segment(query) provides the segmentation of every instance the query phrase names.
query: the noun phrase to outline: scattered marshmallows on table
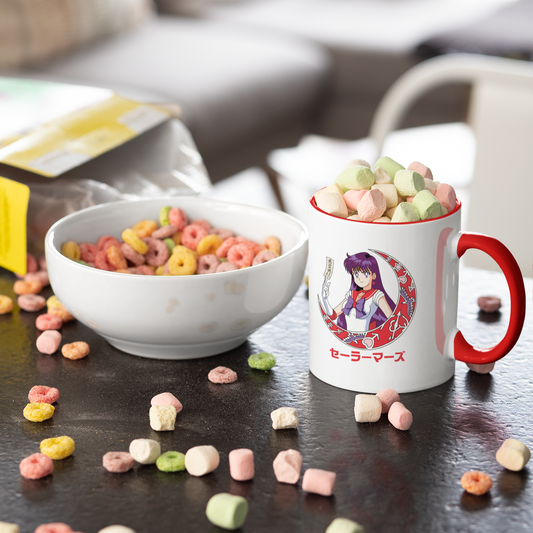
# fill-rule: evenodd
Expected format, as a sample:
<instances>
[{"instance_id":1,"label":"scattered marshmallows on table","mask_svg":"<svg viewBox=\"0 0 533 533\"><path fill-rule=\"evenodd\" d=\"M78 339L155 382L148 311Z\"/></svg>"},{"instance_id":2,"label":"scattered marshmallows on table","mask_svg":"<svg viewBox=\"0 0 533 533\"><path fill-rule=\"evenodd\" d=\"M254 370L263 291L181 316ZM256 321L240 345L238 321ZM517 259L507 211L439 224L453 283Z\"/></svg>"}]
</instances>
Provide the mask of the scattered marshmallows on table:
<instances>
[{"instance_id":1,"label":"scattered marshmallows on table","mask_svg":"<svg viewBox=\"0 0 533 533\"><path fill-rule=\"evenodd\" d=\"M377 161L372 170L369 163L363 160L350 161L332 184L316 192L314 196L317 207L332 215L347 219L378 223L396 223L426 220L443 216L455 208L456 202L456 195L453 187L448 184L434 181L431 170L420 162L412 162L407 169L389 157L382 157Z\"/></svg>"}]
</instances>

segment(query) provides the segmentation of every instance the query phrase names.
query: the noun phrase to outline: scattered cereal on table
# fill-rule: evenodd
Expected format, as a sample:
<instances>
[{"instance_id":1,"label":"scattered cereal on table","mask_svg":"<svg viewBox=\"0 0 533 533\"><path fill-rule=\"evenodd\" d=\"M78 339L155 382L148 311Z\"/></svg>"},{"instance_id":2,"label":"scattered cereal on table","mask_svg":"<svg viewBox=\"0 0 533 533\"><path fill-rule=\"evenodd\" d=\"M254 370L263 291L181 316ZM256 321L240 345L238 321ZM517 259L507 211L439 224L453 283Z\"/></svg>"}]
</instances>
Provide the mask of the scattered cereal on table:
<instances>
[{"instance_id":1,"label":"scattered cereal on table","mask_svg":"<svg viewBox=\"0 0 533 533\"><path fill-rule=\"evenodd\" d=\"M232 478L238 481L244 481L251 480L254 476L254 455L252 449L243 448L235 449L230 452L228 456L229 462L230 474Z\"/></svg>"},{"instance_id":2,"label":"scattered cereal on table","mask_svg":"<svg viewBox=\"0 0 533 533\"><path fill-rule=\"evenodd\" d=\"M22 476L28 479L39 479L51 474L53 471L53 460L45 454L39 453L35 453L21 460L19 466L20 472Z\"/></svg>"},{"instance_id":3,"label":"scattered cereal on table","mask_svg":"<svg viewBox=\"0 0 533 533\"><path fill-rule=\"evenodd\" d=\"M496 453L496 461L505 468L512 471L519 471L523 469L531 457L530 449L522 442L516 439L506 439Z\"/></svg>"},{"instance_id":4,"label":"scattered cereal on table","mask_svg":"<svg viewBox=\"0 0 533 533\"><path fill-rule=\"evenodd\" d=\"M13 300L9 296L0 294L0 315L6 314L10 313L13 309Z\"/></svg>"},{"instance_id":5,"label":"scattered cereal on table","mask_svg":"<svg viewBox=\"0 0 533 533\"><path fill-rule=\"evenodd\" d=\"M61 351L63 356L68 359L75 360L81 359L85 357L90 353L90 349L88 343L81 341L70 343L63 345Z\"/></svg>"},{"instance_id":6,"label":"scattered cereal on table","mask_svg":"<svg viewBox=\"0 0 533 533\"><path fill-rule=\"evenodd\" d=\"M15 282L13 288L14 292L18 295L29 294L37 294L41 292L43 288L41 281L37 279L32 279L28 280L19 280Z\"/></svg>"},{"instance_id":7,"label":"scattered cereal on table","mask_svg":"<svg viewBox=\"0 0 533 533\"><path fill-rule=\"evenodd\" d=\"M478 373L479 374L486 374L491 372L495 367L495 362L491 362L493 363L481 364L467 363L467 367L474 372Z\"/></svg>"},{"instance_id":8,"label":"scattered cereal on table","mask_svg":"<svg viewBox=\"0 0 533 533\"><path fill-rule=\"evenodd\" d=\"M124 473L128 471L133 467L134 463L134 459L130 453L126 452L120 452L110 451L105 454L102 459L102 463L104 468L108 471L112 473Z\"/></svg>"},{"instance_id":9,"label":"scattered cereal on table","mask_svg":"<svg viewBox=\"0 0 533 533\"><path fill-rule=\"evenodd\" d=\"M50 355L56 352L59 348L60 344L62 340L62 336L60 332L56 330L44 330L39 336L36 341L36 346L39 352L45 354Z\"/></svg>"},{"instance_id":10,"label":"scattered cereal on table","mask_svg":"<svg viewBox=\"0 0 533 533\"><path fill-rule=\"evenodd\" d=\"M152 439L139 438L132 441L129 446L129 452L134 459L136 461L142 464L154 464L159 456L161 455L160 443Z\"/></svg>"},{"instance_id":11,"label":"scattered cereal on table","mask_svg":"<svg viewBox=\"0 0 533 533\"><path fill-rule=\"evenodd\" d=\"M248 359L248 363L250 367L255 369L262 370L266 371L272 369L276 363L276 359L274 355L270 353L264 352L260 352L262 353L252 354Z\"/></svg>"},{"instance_id":12,"label":"scattered cereal on table","mask_svg":"<svg viewBox=\"0 0 533 533\"><path fill-rule=\"evenodd\" d=\"M51 523L42 524L36 528L34 533L74 533L71 527L64 523L57 522Z\"/></svg>"},{"instance_id":13,"label":"scattered cereal on table","mask_svg":"<svg viewBox=\"0 0 533 533\"><path fill-rule=\"evenodd\" d=\"M380 399L382 407L381 411L383 415L384 414L388 413L389 410L393 403L400 401L400 395L394 389L386 388L379 391L377 395Z\"/></svg>"},{"instance_id":14,"label":"scattered cereal on table","mask_svg":"<svg viewBox=\"0 0 533 533\"><path fill-rule=\"evenodd\" d=\"M330 524L324 533L364 533L364 528L358 523L348 519L344 518L335 518Z\"/></svg>"},{"instance_id":15,"label":"scattered cereal on table","mask_svg":"<svg viewBox=\"0 0 533 533\"><path fill-rule=\"evenodd\" d=\"M390 408L388 414L388 419L391 424L397 429L404 431L408 430L411 426L413 421L413 417L411 412L400 402L394 402Z\"/></svg>"},{"instance_id":16,"label":"scattered cereal on table","mask_svg":"<svg viewBox=\"0 0 533 533\"><path fill-rule=\"evenodd\" d=\"M41 441L40 446L41 453L46 455L55 460L61 460L66 458L73 454L75 450L75 442L70 436L61 436L60 437L48 438Z\"/></svg>"},{"instance_id":17,"label":"scattered cereal on table","mask_svg":"<svg viewBox=\"0 0 533 533\"><path fill-rule=\"evenodd\" d=\"M110 525L100 530L98 533L136 533L134 530L128 527L121 525Z\"/></svg>"},{"instance_id":18,"label":"scattered cereal on table","mask_svg":"<svg viewBox=\"0 0 533 533\"><path fill-rule=\"evenodd\" d=\"M173 405L152 405L149 412L150 427L155 431L173 431L175 427L176 416L177 412Z\"/></svg>"},{"instance_id":19,"label":"scattered cereal on table","mask_svg":"<svg viewBox=\"0 0 533 533\"><path fill-rule=\"evenodd\" d=\"M174 451L167 451L158 457L156 461L156 466L160 471L167 472L176 472L185 470L185 455L182 453Z\"/></svg>"},{"instance_id":20,"label":"scattered cereal on table","mask_svg":"<svg viewBox=\"0 0 533 533\"><path fill-rule=\"evenodd\" d=\"M304 473L302 480L302 491L318 494L325 496L332 496L333 490L336 480L336 474L333 472L320 469L309 468Z\"/></svg>"},{"instance_id":21,"label":"scattered cereal on table","mask_svg":"<svg viewBox=\"0 0 533 533\"><path fill-rule=\"evenodd\" d=\"M46 302L45 298L39 295L35 294L23 294L17 297L17 302L18 306L23 310L27 312L34 312L42 310L46 306Z\"/></svg>"},{"instance_id":22,"label":"scattered cereal on table","mask_svg":"<svg viewBox=\"0 0 533 533\"><path fill-rule=\"evenodd\" d=\"M201 446L196 446L188 450L185 455L185 468L189 474L197 477L205 475L215 470L219 465L220 459L219 454L215 447L210 445L199 445Z\"/></svg>"},{"instance_id":23,"label":"scattered cereal on table","mask_svg":"<svg viewBox=\"0 0 533 533\"><path fill-rule=\"evenodd\" d=\"M382 406L380 397L372 394L357 394L355 398L354 412L356 421L361 423L374 422L378 421L380 419L382 412Z\"/></svg>"},{"instance_id":24,"label":"scattered cereal on table","mask_svg":"<svg viewBox=\"0 0 533 533\"><path fill-rule=\"evenodd\" d=\"M501 307L501 299L495 296L480 296L477 302L479 307L483 312L490 313L494 313L498 311Z\"/></svg>"},{"instance_id":25,"label":"scattered cereal on table","mask_svg":"<svg viewBox=\"0 0 533 533\"><path fill-rule=\"evenodd\" d=\"M471 494L477 495L481 495L485 494L489 491L492 486L492 480L489 475L483 472L479 471L469 471L462 475L460 482L462 486L465 491Z\"/></svg>"},{"instance_id":26,"label":"scattered cereal on table","mask_svg":"<svg viewBox=\"0 0 533 533\"><path fill-rule=\"evenodd\" d=\"M272 427L276 430L282 429L286 429L297 428L299 424L298 414L296 409L291 407L281 407L271 412Z\"/></svg>"},{"instance_id":27,"label":"scattered cereal on table","mask_svg":"<svg viewBox=\"0 0 533 533\"><path fill-rule=\"evenodd\" d=\"M181 403L172 393L168 392L158 394L151 399L151 406L158 405L171 405L175 408L177 413L181 412L183 408Z\"/></svg>"},{"instance_id":28,"label":"scattered cereal on table","mask_svg":"<svg viewBox=\"0 0 533 533\"><path fill-rule=\"evenodd\" d=\"M299 481L303 459L301 453L293 449L290 449L279 452L273 462L273 468L275 476L278 482L290 484L295 484Z\"/></svg>"},{"instance_id":29,"label":"scattered cereal on table","mask_svg":"<svg viewBox=\"0 0 533 533\"><path fill-rule=\"evenodd\" d=\"M61 328L63 324L63 320L58 316L49 313L45 313L38 316L35 323L36 327L41 331L50 330L57 330Z\"/></svg>"},{"instance_id":30,"label":"scattered cereal on table","mask_svg":"<svg viewBox=\"0 0 533 533\"><path fill-rule=\"evenodd\" d=\"M35 422L42 422L49 419L53 416L55 409L53 406L47 403L37 402L33 402L28 404L27 404L23 411L23 416L28 420Z\"/></svg>"},{"instance_id":31,"label":"scattered cereal on table","mask_svg":"<svg viewBox=\"0 0 533 533\"><path fill-rule=\"evenodd\" d=\"M59 397L59 391L57 388L37 385L31 388L29 392L28 397L29 401L33 403L46 403L51 404L57 401Z\"/></svg>"},{"instance_id":32,"label":"scattered cereal on table","mask_svg":"<svg viewBox=\"0 0 533 533\"><path fill-rule=\"evenodd\" d=\"M246 519L248 511L248 504L245 498L227 493L220 493L211 497L206 508L206 515L209 521L216 526L229 530L235 530L240 528L244 523Z\"/></svg>"},{"instance_id":33,"label":"scattered cereal on table","mask_svg":"<svg viewBox=\"0 0 533 533\"><path fill-rule=\"evenodd\" d=\"M237 379L237 373L232 370L228 368L223 366L219 366L211 370L208 375L208 379L213 383L218 384L226 384L235 382Z\"/></svg>"}]
</instances>

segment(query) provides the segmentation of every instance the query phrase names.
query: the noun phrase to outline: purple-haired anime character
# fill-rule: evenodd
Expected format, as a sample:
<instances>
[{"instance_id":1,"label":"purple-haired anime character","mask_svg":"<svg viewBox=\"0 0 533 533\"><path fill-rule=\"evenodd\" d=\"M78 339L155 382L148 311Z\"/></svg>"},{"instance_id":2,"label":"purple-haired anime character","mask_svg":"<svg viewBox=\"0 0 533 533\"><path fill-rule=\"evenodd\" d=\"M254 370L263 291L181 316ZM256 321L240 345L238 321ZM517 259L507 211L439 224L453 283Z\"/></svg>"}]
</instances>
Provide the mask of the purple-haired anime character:
<instances>
[{"instance_id":1,"label":"purple-haired anime character","mask_svg":"<svg viewBox=\"0 0 533 533\"><path fill-rule=\"evenodd\" d=\"M325 279L322 291L322 299L326 310L332 320L337 320L337 325L347 331L360 332L368 331L378 327L385 322L392 313L396 305L384 289L376 257L364 252L352 255L348 254L344 262L345 269L351 276L351 284L350 289L341 303L331 310L328 300L330 282Z\"/></svg>"}]
</instances>

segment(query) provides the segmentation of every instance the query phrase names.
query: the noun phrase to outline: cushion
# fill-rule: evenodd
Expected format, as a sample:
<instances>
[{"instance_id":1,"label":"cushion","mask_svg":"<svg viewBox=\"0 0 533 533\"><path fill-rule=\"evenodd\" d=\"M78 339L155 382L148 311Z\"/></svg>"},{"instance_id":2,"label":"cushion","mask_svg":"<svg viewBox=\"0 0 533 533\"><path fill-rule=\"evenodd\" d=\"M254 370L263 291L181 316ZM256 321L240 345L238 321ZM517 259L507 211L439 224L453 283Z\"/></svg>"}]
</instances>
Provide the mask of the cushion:
<instances>
[{"instance_id":1,"label":"cushion","mask_svg":"<svg viewBox=\"0 0 533 533\"><path fill-rule=\"evenodd\" d=\"M0 69L23 67L36 64L98 39L127 30L138 25L148 17L153 8L150 0L0 0Z\"/></svg>"}]
</instances>

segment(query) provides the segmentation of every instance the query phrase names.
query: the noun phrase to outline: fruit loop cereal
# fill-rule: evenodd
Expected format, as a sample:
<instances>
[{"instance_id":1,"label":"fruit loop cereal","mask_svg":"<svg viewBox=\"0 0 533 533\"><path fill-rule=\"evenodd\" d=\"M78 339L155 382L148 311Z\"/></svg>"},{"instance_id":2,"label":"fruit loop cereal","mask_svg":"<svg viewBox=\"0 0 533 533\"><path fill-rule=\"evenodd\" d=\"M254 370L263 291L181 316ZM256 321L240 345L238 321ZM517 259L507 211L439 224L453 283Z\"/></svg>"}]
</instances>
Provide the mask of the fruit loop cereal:
<instances>
[{"instance_id":1,"label":"fruit loop cereal","mask_svg":"<svg viewBox=\"0 0 533 533\"><path fill-rule=\"evenodd\" d=\"M29 401L33 403L44 403L51 404L57 401L59 397L59 390L56 388L45 386L34 386L29 392L28 397Z\"/></svg>"},{"instance_id":2,"label":"fruit loop cereal","mask_svg":"<svg viewBox=\"0 0 533 533\"><path fill-rule=\"evenodd\" d=\"M480 296L477 302L479 307L483 312L490 313L494 313L498 311L501 307L501 299L495 296Z\"/></svg>"},{"instance_id":3,"label":"fruit loop cereal","mask_svg":"<svg viewBox=\"0 0 533 533\"><path fill-rule=\"evenodd\" d=\"M35 453L21 460L19 466L20 472L22 476L28 479L39 479L51 474L53 471L53 462L51 458L41 453Z\"/></svg>"},{"instance_id":4,"label":"fruit loop cereal","mask_svg":"<svg viewBox=\"0 0 533 533\"><path fill-rule=\"evenodd\" d=\"M82 341L75 342L63 345L61 351L63 356L68 359L75 360L81 359L85 357L89 354L90 350L89 346L86 342Z\"/></svg>"},{"instance_id":5,"label":"fruit loop cereal","mask_svg":"<svg viewBox=\"0 0 533 533\"><path fill-rule=\"evenodd\" d=\"M237 379L237 373L227 367L219 366L210 371L208 375L208 379L213 383L220 384L226 384L235 382Z\"/></svg>"},{"instance_id":6,"label":"fruit loop cereal","mask_svg":"<svg viewBox=\"0 0 533 533\"><path fill-rule=\"evenodd\" d=\"M35 294L23 294L17 297L17 302L18 306L23 310L29 312L34 312L39 311L46 306L46 302L45 298L39 295Z\"/></svg>"},{"instance_id":7,"label":"fruit loop cereal","mask_svg":"<svg viewBox=\"0 0 533 533\"><path fill-rule=\"evenodd\" d=\"M71 527L64 523L57 522L55 523L50 523L42 524L36 528L34 533L74 533Z\"/></svg>"},{"instance_id":8,"label":"fruit loop cereal","mask_svg":"<svg viewBox=\"0 0 533 533\"><path fill-rule=\"evenodd\" d=\"M121 236L122 242L110 235L103 235L94 243L67 241L61 248L62 254L70 259L93 268L119 273L142 275L182 276L186 275L220 273L259 265L277 258L282 252L280 239L274 236L268 236L262 244L240 236L236 237L231 230L224 228L212 228L208 221L201 219L190 221L180 208L165 206L160 209L158 220L142 220L131 227L123 229ZM52 311L49 305L48 312L60 316L64 321L68 320L58 311Z\"/></svg>"},{"instance_id":9,"label":"fruit loop cereal","mask_svg":"<svg viewBox=\"0 0 533 533\"><path fill-rule=\"evenodd\" d=\"M23 416L28 420L35 422L42 422L49 419L53 416L55 409L53 406L47 403L39 402L33 402L28 404L27 404L23 411Z\"/></svg>"},{"instance_id":10,"label":"fruit loop cereal","mask_svg":"<svg viewBox=\"0 0 533 533\"><path fill-rule=\"evenodd\" d=\"M130 453L126 452L114 452L112 451L105 454L102 459L103 467L108 471L112 473L124 473L128 471L133 467L134 463L134 459Z\"/></svg>"},{"instance_id":11,"label":"fruit loop cereal","mask_svg":"<svg viewBox=\"0 0 533 533\"><path fill-rule=\"evenodd\" d=\"M11 312L13 308L13 300L8 296L4 295L0 295L0 315L7 314Z\"/></svg>"},{"instance_id":12,"label":"fruit loop cereal","mask_svg":"<svg viewBox=\"0 0 533 533\"><path fill-rule=\"evenodd\" d=\"M479 471L469 471L464 474L461 478L461 485L465 491L471 494L477 495L481 495L485 494L489 491L492 486L492 480L489 475L483 472Z\"/></svg>"},{"instance_id":13,"label":"fruit loop cereal","mask_svg":"<svg viewBox=\"0 0 533 533\"><path fill-rule=\"evenodd\" d=\"M40 451L52 459L57 460L61 460L70 456L75 450L75 442L70 436L61 436L59 437L44 439L40 444Z\"/></svg>"},{"instance_id":14,"label":"fruit loop cereal","mask_svg":"<svg viewBox=\"0 0 533 533\"><path fill-rule=\"evenodd\" d=\"M274 355L266 352L262 352L255 354L251 355L248 359L248 363L250 367L255 369L262 370L266 371L272 369L276 363L276 359Z\"/></svg>"},{"instance_id":15,"label":"fruit loop cereal","mask_svg":"<svg viewBox=\"0 0 533 533\"><path fill-rule=\"evenodd\" d=\"M158 457L156 461L156 466L160 471L167 472L176 472L185 470L185 455L182 453L174 451L167 451Z\"/></svg>"},{"instance_id":16,"label":"fruit loop cereal","mask_svg":"<svg viewBox=\"0 0 533 533\"><path fill-rule=\"evenodd\" d=\"M57 330L61 328L63 324L63 320L58 316L48 313L44 313L46 314L39 315L36 320L36 328L42 331L49 330Z\"/></svg>"}]
</instances>

